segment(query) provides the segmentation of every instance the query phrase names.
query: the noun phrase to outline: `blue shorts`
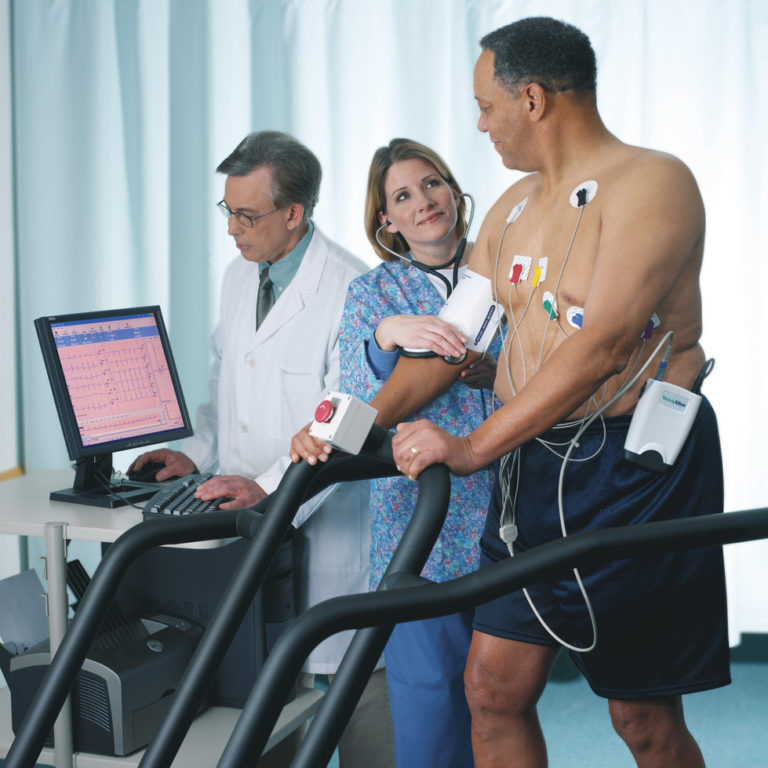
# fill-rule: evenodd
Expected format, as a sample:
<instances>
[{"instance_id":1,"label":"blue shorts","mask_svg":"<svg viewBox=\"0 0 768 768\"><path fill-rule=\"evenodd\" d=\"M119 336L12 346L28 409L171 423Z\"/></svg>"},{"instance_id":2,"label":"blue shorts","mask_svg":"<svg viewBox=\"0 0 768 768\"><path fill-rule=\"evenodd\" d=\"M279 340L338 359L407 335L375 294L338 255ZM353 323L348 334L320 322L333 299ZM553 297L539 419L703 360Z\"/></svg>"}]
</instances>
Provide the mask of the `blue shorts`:
<instances>
[{"instance_id":1,"label":"blue shorts","mask_svg":"<svg viewBox=\"0 0 768 768\"><path fill-rule=\"evenodd\" d=\"M724 568L721 547L708 547L646 558L623 560L579 570L597 619L598 646L589 653L571 653L575 663L597 694L612 699L636 700L694 692L730 683ZM606 434L599 420L591 425L570 458L588 460L569 463L564 480L564 507L567 533L670 519L682 519L723 511L722 465L716 417L708 401L703 399L693 429L671 473L663 475L639 467L623 459L623 448L630 417L605 419ZM519 453L520 470L517 488L516 516L519 533L514 552L521 552L561 536L557 491L562 459L536 439L522 446ZM589 647L593 637L588 611L571 569L560 577L528 587L535 606L558 636L575 647ZM557 645L533 614L521 589L476 608L474 627L483 633L540 645ZM498 479L481 542L481 567L510 557L499 535L499 522L502 500ZM558 451L562 456L572 433L552 429L541 438L560 445ZM515 468L509 496L514 497ZM512 472L510 460L504 471Z\"/></svg>"}]
</instances>

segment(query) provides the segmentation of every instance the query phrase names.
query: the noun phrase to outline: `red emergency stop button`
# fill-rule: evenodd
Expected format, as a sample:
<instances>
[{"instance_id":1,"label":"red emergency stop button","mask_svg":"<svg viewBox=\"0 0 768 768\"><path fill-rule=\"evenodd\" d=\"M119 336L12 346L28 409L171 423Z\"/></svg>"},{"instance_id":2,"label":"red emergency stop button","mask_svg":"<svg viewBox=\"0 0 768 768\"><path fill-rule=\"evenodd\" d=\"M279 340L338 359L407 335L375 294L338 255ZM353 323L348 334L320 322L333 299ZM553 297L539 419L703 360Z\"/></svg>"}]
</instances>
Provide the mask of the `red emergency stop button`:
<instances>
[{"instance_id":1,"label":"red emergency stop button","mask_svg":"<svg viewBox=\"0 0 768 768\"><path fill-rule=\"evenodd\" d=\"M326 423L330 421L334 415L335 409L333 403L329 400L323 400L317 407L314 416L316 422L321 423Z\"/></svg>"}]
</instances>

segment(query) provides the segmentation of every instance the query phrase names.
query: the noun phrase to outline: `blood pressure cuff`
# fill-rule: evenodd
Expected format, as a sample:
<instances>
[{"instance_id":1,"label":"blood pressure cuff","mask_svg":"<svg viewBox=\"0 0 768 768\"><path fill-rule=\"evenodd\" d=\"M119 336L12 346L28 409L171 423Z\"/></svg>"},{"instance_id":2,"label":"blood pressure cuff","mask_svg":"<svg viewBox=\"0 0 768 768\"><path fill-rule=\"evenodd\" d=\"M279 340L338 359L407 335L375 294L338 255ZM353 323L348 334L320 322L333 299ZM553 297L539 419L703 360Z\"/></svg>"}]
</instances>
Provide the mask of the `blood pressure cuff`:
<instances>
[{"instance_id":1,"label":"blood pressure cuff","mask_svg":"<svg viewBox=\"0 0 768 768\"><path fill-rule=\"evenodd\" d=\"M493 300L491 280L471 270L466 270L461 279L440 311L438 317L460 330L467 338L466 347L470 350L484 353L495 335L503 312L502 306Z\"/></svg>"}]
</instances>

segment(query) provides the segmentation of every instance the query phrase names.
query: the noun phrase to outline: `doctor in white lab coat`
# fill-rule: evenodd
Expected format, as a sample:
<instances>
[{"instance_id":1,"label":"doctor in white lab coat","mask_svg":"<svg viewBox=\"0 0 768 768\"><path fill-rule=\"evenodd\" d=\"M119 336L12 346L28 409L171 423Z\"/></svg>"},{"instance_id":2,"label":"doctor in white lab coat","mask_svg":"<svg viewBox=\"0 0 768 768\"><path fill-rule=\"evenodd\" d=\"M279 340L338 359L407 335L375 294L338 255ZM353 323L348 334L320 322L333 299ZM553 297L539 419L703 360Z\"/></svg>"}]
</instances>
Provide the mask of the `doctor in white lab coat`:
<instances>
[{"instance_id":1,"label":"doctor in white lab coat","mask_svg":"<svg viewBox=\"0 0 768 768\"><path fill-rule=\"evenodd\" d=\"M221 318L212 338L213 363L210 382L210 401L198 411L194 437L185 440L180 449L203 471L218 463L222 477L210 482L202 492L213 497L234 495L241 485L239 476L252 479L265 494L275 491L288 464L289 438L309 420L328 389L339 389L338 331L347 284L365 269L362 264L315 229L295 276L283 291L257 331L255 325L259 272L257 264L240 258L232 262L225 273L221 299ZM308 518L305 504L295 522L301 523L296 543L300 565L297 569L300 610L332 596L367 591L369 548L368 482L340 484ZM330 637L310 655L308 672L333 674L348 643L350 632ZM232 507L255 503L258 499L245 496Z\"/></svg>"},{"instance_id":2,"label":"doctor in white lab coat","mask_svg":"<svg viewBox=\"0 0 768 768\"><path fill-rule=\"evenodd\" d=\"M136 470L149 460L166 465L155 474L156 481L217 468L221 474L198 486L199 498L231 497L224 509L249 507L276 489L289 461L290 438L311 419L326 390L338 389L340 379L338 333L347 287L367 266L320 233L310 219L318 194L321 172L319 162L309 150L287 134L270 131L248 135L216 171L227 175L224 199L218 204L228 221L228 230L242 256L228 265L222 286L220 320L212 338L213 359L209 402L198 410L194 436L182 442L181 451L161 449L145 453L133 463ZM316 500L304 504L295 518L297 562L296 574L299 611L333 596L367 592L370 537L368 481L337 485L318 505ZM385 681L379 673L370 684L339 746L341 768L389 768L395 761ZM345 631L327 639L310 654L305 672L334 675L353 633Z\"/></svg>"},{"instance_id":3,"label":"doctor in white lab coat","mask_svg":"<svg viewBox=\"0 0 768 768\"><path fill-rule=\"evenodd\" d=\"M212 337L213 362L210 381L210 401L198 411L194 436L184 441L180 452L162 449L145 454L134 462L138 468L148 459L166 464L156 475L157 480L218 468L221 475L200 486L200 498L233 497L223 508L250 506L275 489L289 463L288 452L291 436L309 420L326 390L339 388L338 330L348 283L367 266L321 234L310 221L320 181L320 166L313 154L289 136L272 131L248 136L217 170L227 174L224 199L219 206L228 217L228 229L242 255L227 267L222 288L220 321ZM339 485L309 517L303 508L295 523L302 523L297 537L300 610L335 595L367 591L369 533L368 482ZM326 674L335 672L351 633L330 638L312 653L307 671ZM271 271L273 304L257 329L260 274L267 266Z\"/></svg>"},{"instance_id":4,"label":"doctor in white lab coat","mask_svg":"<svg viewBox=\"0 0 768 768\"><path fill-rule=\"evenodd\" d=\"M221 317L212 337L213 360L209 402L198 410L194 436L184 441L179 452L164 448L143 454L133 463L136 470L149 460L165 465L155 475L156 481L217 468L221 474L198 486L199 498L231 497L223 510L251 506L276 489L289 463L290 438L309 421L326 391L339 388L339 329L348 283L366 270L366 265L321 234L310 219L318 194L322 169L316 157L294 138L271 130L247 136L216 171L228 175L219 207L227 217L227 227L241 255L226 268L221 295ZM337 485L318 505L317 498L302 506L295 519L297 606L300 611L330 597L367 591L370 536L368 481ZM394 746L385 679L380 671L373 676L339 744L340 768L390 768L394 763ZM334 674L353 634L345 631L329 638L315 648L303 669L312 674ZM295 746L287 743L271 751L268 766L287 764Z\"/></svg>"},{"instance_id":5,"label":"doctor in white lab coat","mask_svg":"<svg viewBox=\"0 0 768 768\"><path fill-rule=\"evenodd\" d=\"M218 468L220 475L199 486L199 498L232 497L223 509L251 506L276 488L290 461L288 457L291 436L309 421L327 389L339 389L338 331L348 283L367 269L364 264L320 233L309 219L316 201L321 172L314 154L290 137L278 132L264 132L248 136L216 170L227 175L224 198L218 205L228 218L228 231L242 255L227 267L222 285L220 319L212 338L213 359L209 402L198 410L194 436L182 442L181 452L162 449L146 453L134 462L136 469L149 459L166 465L156 475L157 480ZM369 551L368 482L341 484L313 512L311 502L301 509L294 524L300 526L296 537L299 610L330 597L367 591ZM334 673L351 636L351 631L331 637L313 652L304 671L321 674ZM263 271L271 282L266 303L260 294ZM258 304L265 316L257 320Z\"/></svg>"}]
</instances>

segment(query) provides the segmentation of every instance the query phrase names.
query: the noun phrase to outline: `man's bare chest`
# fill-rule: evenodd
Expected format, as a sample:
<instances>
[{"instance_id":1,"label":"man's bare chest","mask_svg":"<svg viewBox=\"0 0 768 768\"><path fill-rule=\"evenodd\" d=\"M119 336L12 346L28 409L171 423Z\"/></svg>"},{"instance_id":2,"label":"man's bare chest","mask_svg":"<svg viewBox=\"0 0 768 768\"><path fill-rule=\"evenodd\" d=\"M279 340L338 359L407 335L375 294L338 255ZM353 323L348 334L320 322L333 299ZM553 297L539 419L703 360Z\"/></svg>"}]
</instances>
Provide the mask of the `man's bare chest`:
<instances>
[{"instance_id":1,"label":"man's bare chest","mask_svg":"<svg viewBox=\"0 0 768 768\"><path fill-rule=\"evenodd\" d=\"M566 206L560 201L547 205L540 202L521 201L498 232L495 243L491 242L493 284L496 298L506 309L510 322L525 315L532 315L528 322L537 326L543 321L556 319L576 329L581 327L584 306L596 264L600 234L599 212L595 208Z\"/></svg>"}]
</instances>

